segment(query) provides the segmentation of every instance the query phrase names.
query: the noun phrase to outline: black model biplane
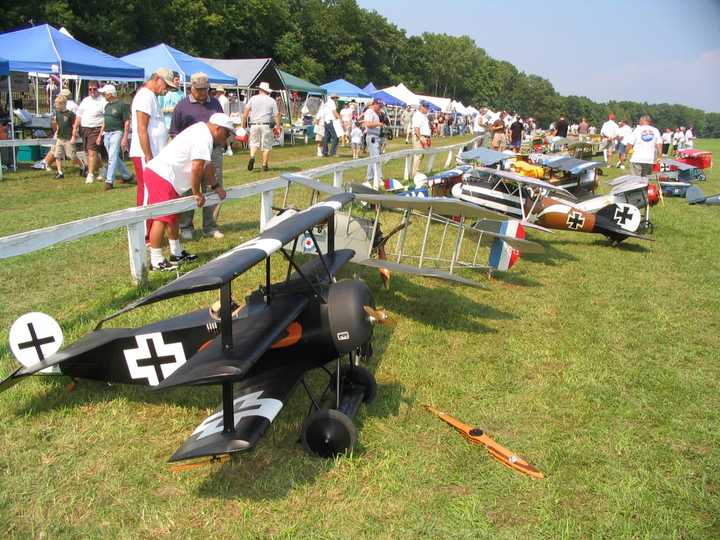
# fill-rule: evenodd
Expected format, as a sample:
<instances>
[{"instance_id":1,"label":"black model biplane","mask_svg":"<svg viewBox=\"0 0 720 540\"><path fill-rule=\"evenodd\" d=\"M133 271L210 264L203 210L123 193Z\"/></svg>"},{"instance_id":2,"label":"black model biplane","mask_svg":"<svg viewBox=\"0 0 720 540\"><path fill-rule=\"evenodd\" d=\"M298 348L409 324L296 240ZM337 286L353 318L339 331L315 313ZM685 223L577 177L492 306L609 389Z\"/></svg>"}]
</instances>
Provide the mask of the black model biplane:
<instances>
[{"instance_id":1,"label":"black model biplane","mask_svg":"<svg viewBox=\"0 0 720 540\"><path fill-rule=\"evenodd\" d=\"M352 449L357 435L352 419L361 403L373 399L376 389L374 377L361 363L372 355L373 325L388 320L384 311L376 309L371 292L362 281L354 279L336 280L336 273L355 255L351 249L334 249L333 234L328 235L327 250L300 265L295 254L299 237L323 223L332 231L335 212L352 200L354 195L343 192L286 219L203 266L185 274L101 321L93 332L61 351L62 333L56 322L47 315L32 312L17 319L10 332L10 347L22 366L0 383L0 390L5 390L25 376L52 372L79 378L118 383L145 385L160 389L182 386L215 385L222 387L222 407L203 421L169 461L222 456L252 449L280 411L296 383L301 382L315 409L304 421L301 437L305 449L324 458ZM188 294L219 289L220 300L210 307L138 328L102 328L104 322L142 306ZM265 284L249 295L241 308L233 300L231 288L233 280L264 260ZM306 372L320 367L330 378L322 397L315 397L304 380ZM289 262L285 281L271 283L271 254L280 253Z\"/></svg>"}]
</instances>

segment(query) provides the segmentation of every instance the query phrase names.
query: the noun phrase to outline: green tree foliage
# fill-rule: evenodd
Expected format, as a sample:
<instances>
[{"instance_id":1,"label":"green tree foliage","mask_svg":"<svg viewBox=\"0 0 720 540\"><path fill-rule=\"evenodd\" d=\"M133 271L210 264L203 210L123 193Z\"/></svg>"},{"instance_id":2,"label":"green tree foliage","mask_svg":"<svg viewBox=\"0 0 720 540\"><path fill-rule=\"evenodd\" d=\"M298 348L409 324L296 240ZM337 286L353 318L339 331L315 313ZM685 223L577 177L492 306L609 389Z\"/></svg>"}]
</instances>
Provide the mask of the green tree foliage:
<instances>
[{"instance_id":1,"label":"green tree foliage","mask_svg":"<svg viewBox=\"0 0 720 540\"><path fill-rule=\"evenodd\" d=\"M720 115L680 105L642 103L626 101L597 103L583 96L560 96L548 80L538 76L521 72L509 62L493 59L468 36L426 33L421 36L410 36L376 12L360 8L354 0L35 0L31 2L8 3L3 9L0 31L46 22L57 27L64 26L79 40L118 56L164 42L197 56L233 58L273 57L283 69L306 79L321 82L343 77L361 86L370 80L380 87L402 82L418 93L445 96L478 106L515 111L524 116L533 116L545 126L563 114L569 119L579 121L582 117L599 126L611 111L619 118L634 123L642 114L650 114L658 127L693 126L699 136L720 136Z\"/></svg>"}]
</instances>

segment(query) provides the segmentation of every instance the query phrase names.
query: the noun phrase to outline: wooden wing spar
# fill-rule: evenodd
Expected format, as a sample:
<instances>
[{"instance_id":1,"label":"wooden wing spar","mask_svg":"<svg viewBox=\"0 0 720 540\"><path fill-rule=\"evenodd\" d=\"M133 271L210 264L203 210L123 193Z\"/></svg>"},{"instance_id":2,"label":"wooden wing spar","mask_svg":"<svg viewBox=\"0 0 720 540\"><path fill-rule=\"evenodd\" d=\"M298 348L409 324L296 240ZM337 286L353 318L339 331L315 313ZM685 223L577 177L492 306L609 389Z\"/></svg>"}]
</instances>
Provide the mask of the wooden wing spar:
<instances>
[{"instance_id":1,"label":"wooden wing spar","mask_svg":"<svg viewBox=\"0 0 720 540\"><path fill-rule=\"evenodd\" d=\"M426 409L453 427L465 437L471 443L485 446L489 454L495 459L507 467L516 471L527 475L534 479L544 479L543 473L513 452L505 448L497 443L480 429L461 422L447 414L426 404Z\"/></svg>"}]
</instances>

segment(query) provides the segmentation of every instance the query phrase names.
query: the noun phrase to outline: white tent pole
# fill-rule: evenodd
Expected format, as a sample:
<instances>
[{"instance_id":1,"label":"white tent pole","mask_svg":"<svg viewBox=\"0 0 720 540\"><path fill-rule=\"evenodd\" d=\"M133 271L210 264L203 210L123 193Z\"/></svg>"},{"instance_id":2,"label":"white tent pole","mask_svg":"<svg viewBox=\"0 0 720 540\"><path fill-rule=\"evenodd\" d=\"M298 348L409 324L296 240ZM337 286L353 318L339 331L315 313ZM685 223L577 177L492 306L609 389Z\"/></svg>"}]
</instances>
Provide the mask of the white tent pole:
<instances>
[{"instance_id":1,"label":"white tent pole","mask_svg":"<svg viewBox=\"0 0 720 540\"><path fill-rule=\"evenodd\" d=\"M36 82L35 86L36 114L37 116L39 113L39 78L36 74L35 78Z\"/></svg>"},{"instance_id":2,"label":"white tent pole","mask_svg":"<svg viewBox=\"0 0 720 540\"><path fill-rule=\"evenodd\" d=\"M12 95L11 72L8 73L9 107L9 111L11 131L11 139L15 141L14 122L14 116ZM16 149L14 145L11 148L13 159L13 170L16 171L17 170L16 155Z\"/></svg>"}]
</instances>

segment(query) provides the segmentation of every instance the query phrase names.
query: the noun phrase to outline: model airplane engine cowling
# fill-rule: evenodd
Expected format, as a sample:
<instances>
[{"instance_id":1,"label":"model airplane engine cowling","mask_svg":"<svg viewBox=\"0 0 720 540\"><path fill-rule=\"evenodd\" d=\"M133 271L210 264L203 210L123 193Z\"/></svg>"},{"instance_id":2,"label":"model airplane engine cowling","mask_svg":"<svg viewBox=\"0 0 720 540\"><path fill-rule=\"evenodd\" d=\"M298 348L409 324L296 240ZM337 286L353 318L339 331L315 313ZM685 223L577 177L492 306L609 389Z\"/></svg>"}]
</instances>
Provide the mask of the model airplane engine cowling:
<instances>
[{"instance_id":1,"label":"model airplane engine cowling","mask_svg":"<svg viewBox=\"0 0 720 540\"><path fill-rule=\"evenodd\" d=\"M651 206L655 206L659 202L660 198L659 187L655 184L648 184L647 188L647 192L648 204Z\"/></svg>"},{"instance_id":2,"label":"model airplane engine cowling","mask_svg":"<svg viewBox=\"0 0 720 540\"><path fill-rule=\"evenodd\" d=\"M330 284L327 303L327 312L329 327L333 344L339 355L346 354L367 343L371 338L373 331L373 325L366 312L364 306L376 307L370 291L366 284L359 280L346 279Z\"/></svg>"}]
</instances>

